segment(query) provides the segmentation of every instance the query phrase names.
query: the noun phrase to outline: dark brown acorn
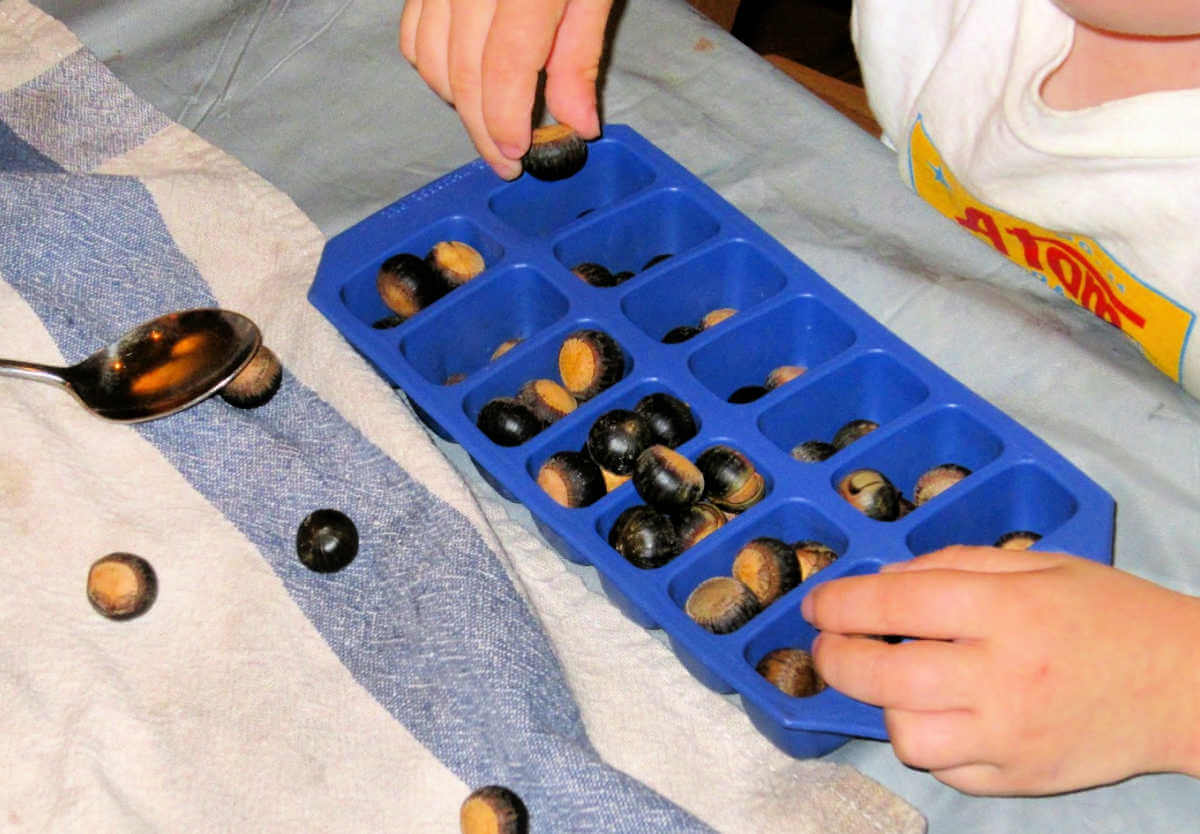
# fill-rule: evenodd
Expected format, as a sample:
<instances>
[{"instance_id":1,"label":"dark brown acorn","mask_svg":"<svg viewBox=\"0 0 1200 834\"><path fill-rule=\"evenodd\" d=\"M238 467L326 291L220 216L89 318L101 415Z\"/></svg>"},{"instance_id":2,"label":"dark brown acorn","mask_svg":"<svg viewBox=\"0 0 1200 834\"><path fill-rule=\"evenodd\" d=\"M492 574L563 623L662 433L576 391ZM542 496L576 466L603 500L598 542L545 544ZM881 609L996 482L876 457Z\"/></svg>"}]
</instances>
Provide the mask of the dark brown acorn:
<instances>
[{"instance_id":1,"label":"dark brown acorn","mask_svg":"<svg viewBox=\"0 0 1200 834\"><path fill-rule=\"evenodd\" d=\"M765 480L745 455L729 446L720 443L704 451L695 461L705 480L705 496L722 509L733 512L740 512L762 499L765 494Z\"/></svg>"},{"instance_id":2,"label":"dark brown acorn","mask_svg":"<svg viewBox=\"0 0 1200 834\"><path fill-rule=\"evenodd\" d=\"M589 430L586 448L592 459L602 467L615 475L632 475L639 455L654 442L649 424L639 413L625 409L614 409L598 417Z\"/></svg>"},{"instance_id":3,"label":"dark brown acorn","mask_svg":"<svg viewBox=\"0 0 1200 834\"><path fill-rule=\"evenodd\" d=\"M618 343L606 333L598 330L585 329L574 332L565 338L558 355L558 369L565 388L580 401L589 399L621 379L625 370L624 356Z\"/></svg>"},{"instance_id":4,"label":"dark brown acorn","mask_svg":"<svg viewBox=\"0 0 1200 834\"><path fill-rule=\"evenodd\" d=\"M495 785L489 785L473 790L460 807L460 829L463 834L528 834L529 817L527 809L520 797L506 787Z\"/></svg>"},{"instance_id":5,"label":"dark brown acorn","mask_svg":"<svg viewBox=\"0 0 1200 834\"><path fill-rule=\"evenodd\" d=\"M698 429L691 409L687 404L675 397L664 392L655 392L642 397L633 409L645 418L650 427L654 442L674 448L695 436Z\"/></svg>"},{"instance_id":6,"label":"dark brown acorn","mask_svg":"<svg viewBox=\"0 0 1200 834\"><path fill-rule=\"evenodd\" d=\"M801 582L805 581L815 573L831 564L836 560L838 555L833 549L822 543L814 540L799 540L792 545L800 572Z\"/></svg>"},{"instance_id":7,"label":"dark brown acorn","mask_svg":"<svg viewBox=\"0 0 1200 834\"><path fill-rule=\"evenodd\" d=\"M824 461L836 453L837 449L831 444L818 440L809 440L796 445L791 451L791 457L800 462L812 463Z\"/></svg>"},{"instance_id":8,"label":"dark brown acorn","mask_svg":"<svg viewBox=\"0 0 1200 834\"><path fill-rule=\"evenodd\" d=\"M915 506L919 506L960 482L970 474L970 470L960 465L952 463L944 463L927 470L916 481L913 492L913 502Z\"/></svg>"},{"instance_id":9,"label":"dark brown acorn","mask_svg":"<svg viewBox=\"0 0 1200 834\"><path fill-rule=\"evenodd\" d=\"M727 520L725 512L709 501L698 501L674 513L674 520L682 551L686 550L723 526Z\"/></svg>"},{"instance_id":10,"label":"dark brown acorn","mask_svg":"<svg viewBox=\"0 0 1200 834\"><path fill-rule=\"evenodd\" d=\"M521 160L524 171L539 180L554 181L569 177L580 171L586 162L588 153L587 143L571 128L561 123L534 128L530 147Z\"/></svg>"},{"instance_id":11,"label":"dark brown acorn","mask_svg":"<svg viewBox=\"0 0 1200 834\"><path fill-rule=\"evenodd\" d=\"M857 469L845 475L838 484L838 491L841 496L862 513L873 519L883 521L892 521L898 517L900 494L886 477L878 471L869 469Z\"/></svg>"},{"instance_id":12,"label":"dark brown acorn","mask_svg":"<svg viewBox=\"0 0 1200 834\"><path fill-rule=\"evenodd\" d=\"M89 602L98 613L112 620L128 620L139 616L149 609L156 599L158 585L156 573L148 561L134 554L116 552L105 555L92 563L87 576L86 591Z\"/></svg>"},{"instance_id":13,"label":"dark brown acorn","mask_svg":"<svg viewBox=\"0 0 1200 834\"><path fill-rule=\"evenodd\" d=\"M442 241L435 244L426 255L426 261L437 274L446 282L448 289L454 289L466 283L481 274L486 267L483 257L475 248L462 241Z\"/></svg>"},{"instance_id":14,"label":"dark brown acorn","mask_svg":"<svg viewBox=\"0 0 1200 834\"><path fill-rule=\"evenodd\" d=\"M679 555L682 549L674 526L669 517L647 505L633 505L618 516L610 530L608 540L610 545L633 565L642 569L653 569L666 564Z\"/></svg>"},{"instance_id":15,"label":"dark brown acorn","mask_svg":"<svg viewBox=\"0 0 1200 834\"><path fill-rule=\"evenodd\" d=\"M745 544L735 556L731 571L733 577L739 580L753 591L760 604L765 607L799 584L801 579L796 553L790 545L774 537L765 536L756 538Z\"/></svg>"},{"instance_id":16,"label":"dark brown acorn","mask_svg":"<svg viewBox=\"0 0 1200 834\"><path fill-rule=\"evenodd\" d=\"M604 266L598 263L590 262L581 262L573 267L571 271L577 277L592 286L603 288L611 287L617 284L613 274Z\"/></svg>"},{"instance_id":17,"label":"dark brown acorn","mask_svg":"<svg viewBox=\"0 0 1200 834\"><path fill-rule=\"evenodd\" d=\"M515 397L530 409L538 419L549 425L576 409L577 403L574 397L555 381L548 379L535 379L524 382Z\"/></svg>"},{"instance_id":18,"label":"dark brown acorn","mask_svg":"<svg viewBox=\"0 0 1200 834\"><path fill-rule=\"evenodd\" d=\"M770 371L767 376L764 385L769 390L773 390L799 377L807 372L807 367L798 365L783 365L775 368Z\"/></svg>"},{"instance_id":19,"label":"dark brown acorn","mask_svg":"<svg viewBox=\"0 0 1200 834\"><path fill-rule=\"evenodd\" d=\"M499 358L515 347L524 340L520 337L513 337L502 342L495 348L490 356L490 360L493 361Z\"/></svg>"},{"instance_id":20,"label":"dark brown acorn","mask_svg":"<svg viewBox=\"0 0 1200 834\"><path fill-rule=\"evenodd\" d=\"M795 697L809 697L822 691L826 685L817 672L810 653L802 649L794 648L780 648L768 652L756 665L757 672L785 694Z\"/></svg>"},{"instance_id":21,"label":"dark brown acorn","mask_svg":"<svg viewBox=\"0 0 1200 834\"><path fill-rule=\"evenodd\" d=\"M769 392L765 386L757 385L747 385L734 390L726 400L733 404L744 404L752 402L760 398Z\"/></svg>"},{"instance_id":22,"label":"dark brown acorn","mask_svg":"<svg viewBox=\"0 0 1200 834\"><path fill-rule=\"evenodd\" d=\"M1004 534L997 539L993 546L1001 549L1016 550L1028 550L1042 538L1040 534L1026 530L1014 530Z\"/></svg>"},{"instance_id":23,"label":"dark brown acorn","mask_svg":"<svg viewBox=\"0 0 1200 834\"><path fill-rule=\"evenodd\" d=\"M671 329L665 333L661 340L664 344L677 344L688 340L701 332L701 328L690 325L681 325Z\"/></svg>"},{"instance_id":24,"label":"dark brown acorn","mask_svg":"<svg viewBox=\"0 0 1200 834\"><path fill-rule=\"evenodd\" d=\"M513 397L496 397L486 403L480 411L476 421L479 429L490 439L499 445L508 447L517 446L525 442L542 430L545 426L544 422L538 418L528 406Z\"/></svg>"},{"instance_id":25,"label":"dark brown acorn","mask_svg":"<svg viewBox=\"0 0 1200 834\"><path fill-rule=\"evenodd\" d=\"M377 289L382 300L389 309L406 320L441 298L448 290L448 286L424 259L409 253L400 253L387 258L382 264L377 275Z\"/></svg>"},{"instance_id":26,"label":"dark brown acorn","mask_svg":"<svg viewBox=\"0 0 1200 834\"><path fill-rule=\"evenodd\" d=\"M712 633L723 634L735 631L763 610L757 597L751 589L739 580L729 576L715 576L701 582L690 594L685 603L685 612L698 624Z\"/></svg>"},{"instance_id":27,"label":"dark brown acorn","mask_svg":"<svg viewBox=\"0 0 1200 834\"><path fill-rule=\"evenodd\" d=\"M660 263L672 257L672 253L661 253L652 257L642 266L641 270L643 271L647 270Z\"/></svg>"},{"instance_id":28,"label":"dark brown acorn","mask_svg":"<svg viewBox=\"0 0 1200 834\"><path fill-rule=\"evenodd\" d=\"M832 444L837 450L841 450L853 442L878 428L878 423L865 419L856 419L848 422L838 429L832 440Z\"/></svg>"},{"instance_id":29,"label":"dark brown acorn","mask_svg":"<svg viewBox=\"0 0 1200 834\"><path fill-rule=\"evenodd\" d=\"M251 409L259 407L270 401L280 388L282 380L282 366L276 355L264 345L260 345L248 364L228 383L219 391L220 397L233 406L244 409Z\"/></svg>"},{"instance_id":30,"label":"dark brown acorn","mask_svg":"<svg viewBox=\"0 0 1200 834\"><path fill-rule=\"evenodd\" d=\"M309 514L298 527L295 545L299 560L307 567L316 572L326 573L338 571L347 566L357 555L359 543L357 528L349 517L335 509L320 509Z\"/></svg>"},{"instance_id":31,"label":"dark brown acorn","mask_svg":"<svg viewBox=\"0 0 1200 834\"><path fill-rule=\"evenodd\" d=\"M635 273L628 270L624 270L613 274L613 285L619 285L634 277Z\"/></svg>"},{"instance_id":32,"label":"dark brown acorn","mask_svg":"<svg viewBox=\"0 0 1200 834\"><path fill-rule=\"evenodd\" d=\"M667 446L655 444L644 449L637 458L632 477L636 491L648 504L667 511L680 509L699 500L704 490L704 479L700 471L690 460Z\"/></svg>"},{"instance_id":33,"label":"dark brown acorn","mask_svg":"<svg viewBox=\"0 0 1200 834\"><path fill-rule=\"evenodd\" d=\"M567 450L554 453L540 467L536 482L551 498L564 507L575 508L589 506L607 493L605 480L599 466L585 453Z\"/></svg>"},{"instance_id":34,"label":"dark brown acorn","mask_svg":"<svg viewBox=\"0 0 1200 834\"><path fill-rule=\"evenodd\" d=\"M735 308L718 308L709 312L701 319L700 326L702 330L711 328L733 316L739 311Z\"/></svg>"}]
</instances>

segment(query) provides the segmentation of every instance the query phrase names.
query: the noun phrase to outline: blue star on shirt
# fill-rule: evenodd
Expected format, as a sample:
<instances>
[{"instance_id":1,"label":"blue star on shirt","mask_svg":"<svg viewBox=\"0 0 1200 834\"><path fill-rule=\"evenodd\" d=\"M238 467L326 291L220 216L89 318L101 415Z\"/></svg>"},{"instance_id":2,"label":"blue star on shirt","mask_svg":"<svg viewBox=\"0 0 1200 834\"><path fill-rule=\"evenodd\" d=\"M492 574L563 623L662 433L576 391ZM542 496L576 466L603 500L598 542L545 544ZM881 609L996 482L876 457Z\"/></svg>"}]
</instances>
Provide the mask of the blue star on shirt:
<instances>
[{"instance_id":1,"label":"blue star on shirt","mask_svg":"<svg viewBox=\"0 0 1200 834\"><path fill-rule=\"evenodd\" d=\"M950 190L950 185L945 177L944 171L941 166L928 163L930 168L934 173L934 180L939 183L948 190Z\"/></svg>"}]
</instances>

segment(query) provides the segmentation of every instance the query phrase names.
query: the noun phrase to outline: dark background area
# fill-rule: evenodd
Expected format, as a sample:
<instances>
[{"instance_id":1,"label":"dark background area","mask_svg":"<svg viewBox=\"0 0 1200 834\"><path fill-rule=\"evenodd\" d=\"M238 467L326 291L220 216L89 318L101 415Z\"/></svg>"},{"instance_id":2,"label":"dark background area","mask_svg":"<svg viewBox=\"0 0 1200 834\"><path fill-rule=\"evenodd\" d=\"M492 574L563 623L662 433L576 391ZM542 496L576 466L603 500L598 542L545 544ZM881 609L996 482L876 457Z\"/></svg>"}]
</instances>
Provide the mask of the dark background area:
<instances>
[{"instance_id":1,"label":"dark background area","mask_svg":"<svg viewBox=\"0 0 1200 834\"><path fill-rule=\"evenodd\" d=\"M849 35L850 0L741 0L731 33L761 55L778 54L838 79L860 85L861 78Z\"/></svg>"}]
</instances>

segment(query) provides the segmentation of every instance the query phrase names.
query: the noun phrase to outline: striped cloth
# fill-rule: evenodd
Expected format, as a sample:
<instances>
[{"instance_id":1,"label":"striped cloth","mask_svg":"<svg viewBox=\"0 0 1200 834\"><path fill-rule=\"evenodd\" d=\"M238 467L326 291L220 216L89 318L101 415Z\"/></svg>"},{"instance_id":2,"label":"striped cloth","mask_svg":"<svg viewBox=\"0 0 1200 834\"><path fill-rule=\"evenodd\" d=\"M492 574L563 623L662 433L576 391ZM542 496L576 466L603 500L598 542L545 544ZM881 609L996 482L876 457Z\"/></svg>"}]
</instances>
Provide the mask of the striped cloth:
<instances>
[{"instance_id":1,"label":"striped cloth","mask_svg":"<svg viewBox=\"0 0 1200 834\"><path fill-rule=\"evenodd\" d=\"M736 705L694 682L660 641L626 620L490 497L475 497L402 402L305 300L324 239L286 195L133 95L60 24L23 0L0 0L0 355L55 365L76 362L136 324L170 310L219 305L251 316L286 367L280 393L265 407L243 412L215 398L167 419L131 426L99 421L60 390L0 379L0 425L6 435L0 469L3 604L0 608L0 700L4 705L0 823L13 831L456 831L460 802L477 785L503 783L524 798L536 832L778 831L909 832L925 828L915 809L848 766L787 758L759 735ZM161 584L155 605L139 619L114 623L95 614L83 593L88 565L113 550L140 554L153 564ZM309 512L329 506L354 519L362 542L355 562L335 574L312 573L295 558L296 527Z\"/></svg>"}]
</instances>

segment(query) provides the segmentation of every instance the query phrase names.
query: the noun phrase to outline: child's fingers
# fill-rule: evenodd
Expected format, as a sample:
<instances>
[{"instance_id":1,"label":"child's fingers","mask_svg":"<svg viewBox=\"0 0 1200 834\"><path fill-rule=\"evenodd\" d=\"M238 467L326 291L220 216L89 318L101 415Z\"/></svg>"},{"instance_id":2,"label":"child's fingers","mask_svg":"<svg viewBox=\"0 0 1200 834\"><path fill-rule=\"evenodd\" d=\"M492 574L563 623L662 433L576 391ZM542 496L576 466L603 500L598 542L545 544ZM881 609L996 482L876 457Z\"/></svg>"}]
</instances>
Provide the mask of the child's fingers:
<instances>
[{"instance_id":1,"label":"child's fingers","mask_svg":"<svg viewBox=\"0 0 1200 834\"><path fill-rule=\"evenodd\" d=\"M889 573L946 568L967 571L1000 573L1038 570L1056 566L1060 562L1056 554L1034 551L1007 550L990 547L956 545L922 555L908 561L889 564L882 567L880 572Z\"/></svg>"},{"instance_id":2,"label":"child's fingers","mask_svg":"<svg viewBox=\"0 0 1200 834\"><path fill-rule=\"evenodd\" d=\"M423 0L414 48L416 59L415 64L422 78L440 97L449 102L453 102L448 73L447 56L451 18L449 0Z\"/></svg>"},{"instance_id":3,"label":"child's fingers","mask_svg":"<svg viewBox=\"0 0 1200 834\"><path fill-rule=\"evenodd\" d=\"M976 699L978 655L972 647L940 641L916 640L892 644L877 640L825 632L813 643L814 662L821 677L832 687L853 698L885 708L926 711L960 710L969 708Z\"/></svg>"},{"instance_id":4,"label":"child's fingers","mask_svg":"<svg viewBox=\"0 0 1200 834\"><path fill-rule=\"evenodd\" d=\"M604 44L604 35L612 0L572 0L567 7L555 38L547 65L546 96L548 109L559 121L571 126L585 138L592 139L601 133L596 101L596 85Z\"/></svg>"},{"instance_id":5,"label":"child's fingers","mask_svg":"<svg viewBox=\"0 0 1200 834\"><path fill-rule=\"evenodd\" d=\"M940 781L964 793L983 796L1007 794L1015 792L1015 786L1010 786L1005 778L1001 767L992 763L970 763L948 768L931 769L932 775Z\"/></svg>"},{"instance_id":6,"label":"child's fingers","mask_svg":"<svg viewBox=\"0 0 1200 834\"><path fill-rule=\"evenodd\" d=\"M889 709L884 711L885 725L894 751L899 759L912 767L935 771L961 768L975 764L973 740L976 730L976 716L967 710L953 710L930 712Z\"/></svg>"},{"instance_id":7,"label":"child's fingers","mask_svg":"<svg viewBox=\"0 0 1200 834\"><path fill-rule=\"evenodd\" d=\"M991 593L986 582L987 575L963 571L928 570L923 571L893 572L840 578L823 583L814 588L804 597L801 610L804 618L818 629L846 634L891 635L939 639L981 637L988 632L987 615Z\"/></svg>"},{"instance_id":8,"label":"child's fingers","mask_svg":"<svg viewBox=\"0 0 1200 834\"><path fill-rule=\"evenodd\" d=\"M422 7L422 0L406 0L401 16L399 30L399 49L407 60L415 65L416 61L416 35Z\"/></svg>"},{"instance_id":9,"label":"child's fingers","mask_svg":"<svg viewBox=\"0 0 1200 834\"><path fill-rule=\"evenodd\" d=\"M519 159L528 150L532 128L531 120L539 73L546 64L563 11L565 0L499 0L483 54L482 109L487 131L503 154L512 159Z\"/></svg>"}]
</instances>

